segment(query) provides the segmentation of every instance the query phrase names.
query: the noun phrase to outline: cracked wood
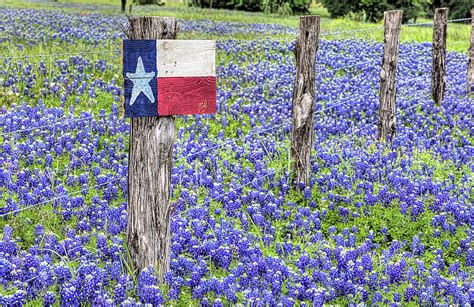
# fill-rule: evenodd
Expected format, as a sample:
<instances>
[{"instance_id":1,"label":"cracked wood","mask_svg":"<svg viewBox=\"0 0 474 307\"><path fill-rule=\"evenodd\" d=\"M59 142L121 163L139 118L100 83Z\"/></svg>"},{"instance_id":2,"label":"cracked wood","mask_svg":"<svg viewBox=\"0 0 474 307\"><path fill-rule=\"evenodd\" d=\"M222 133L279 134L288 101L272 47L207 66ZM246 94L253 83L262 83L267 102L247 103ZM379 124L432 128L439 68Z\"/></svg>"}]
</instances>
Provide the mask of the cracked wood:
<instances>
[{"instance_id":1,"label":"cracked wood","mask_svg":"<svg viewBox=\"0 0 474 307\"><path fill-rule=\"evenodd\" d=\"M469 56L468 63L467 82L467 94L468 96L474 94L474 7L471 11L471 28L470 41Z\"/></svg>"},{"instance_id":2,"label":"cracked wood","mask_svg":"<svg viewBox=\"0 0 474 307\"><path fill-rule=\"evenodd\" d=\"M448 10L447 8L437 8L435 12L433 28L432 66L431 87L431 95L436 105L440 105L443 102L445 93L446 55L446 42Z\"/></svg>"},{"instance_id":3,"label":"cracked wood","mask_svg":"<svg viewBox=\"0 0 474 307\"><path fill-rule=\"evenodd\" d=\"M142 271L145 267L152 266L156 269L160 281L169 270L171 250L170 219L172 208L170 203L171 189L171 177L173 149L176 137L174 117L169 116L163 117L141 117L131 118L128 179L128 210L127 241L129 251L135 270ZM174 18L151 17L140 17L130 19L130 28L127 34L130 39L175 39L178 32L178 24Z\"/></svg>"},{"instance_id":4,"label":"cracked wood","mask_svg":"<svg viewBox=\"0 0 474 307\"><path fill-rule=\"evenodd\" d=\"M379 140L383 141L387 140L389 135L390 135L393 141L396 131L396 96L397 90L396 86L397 78L397 72L398 58L400 39L400 30L403 11L399 10L394 10L384 12L384 45L382 65L380 76L381 83L380 88L379 118L378 121L378 136Z\"/></svg>"},{"instance_id":5,"label":"cracked wood","mask_svg":"<svg viewBox=\"0 0 474 307\"><path fill-rule=\"evenodd\" d=\"M296 74L293 92L292 107L292 139L291 154L293 178L298 187L300 183L308 184L311 163L310 162L313 136L313 124L315 96L316 56L319 42L320 20L320 16L305 16L300 18L300 24L299 33L295 49L296 61Z\"/></svg>"}]
</instances>

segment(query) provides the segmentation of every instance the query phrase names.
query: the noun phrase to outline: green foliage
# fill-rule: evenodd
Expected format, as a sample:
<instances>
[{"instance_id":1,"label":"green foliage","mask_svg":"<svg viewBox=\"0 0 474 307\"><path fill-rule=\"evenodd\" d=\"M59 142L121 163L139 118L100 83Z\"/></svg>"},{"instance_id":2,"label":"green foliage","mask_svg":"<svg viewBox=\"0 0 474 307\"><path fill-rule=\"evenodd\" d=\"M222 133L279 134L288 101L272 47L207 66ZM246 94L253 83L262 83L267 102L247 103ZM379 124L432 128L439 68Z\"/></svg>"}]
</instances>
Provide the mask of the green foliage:
<instances>
[{"instance_id":1,"label":"green foliage","mask_svg":"<svg viewBox=\"0 0 474 307\"><path fill-rule=\"evenodd\" d=\"M434 15L434 11L436 8L447 7L449 8L449 18L452 19L471 18L470 9L474 8L474 4L473 0L435 0L425 5L425 9L428 17L432 18Z\"/></svg>"},{"instance_id":2,"label":"green foliage","mask_svg":"<svg viewBox=\"0 0 474 307\"><path fill-rule=\"evenodd\" d=\"M422 14L426 6L430 1L428 0L405 0L401 1L395 0L358 0L349 2L342 0L322 0L322 2L333 18L342 17L348 15L351 20L354 15L358 20L361 16L365 16L365 21L377 22L383 19L384 11L399 9L404 10L403 18L403 22L406 22L411 19L416 20L417 17Z\"/></svg>"},{"instance_id":3,"label":"green foliage","mask_svg":"<svg viewBox=\"0 0 474 307\"><path fill-rule=\"evenodd\" d=\"M312 0L190 0L189 5L204 8L219 8L235 10L240 10L258 12L264 12L268 14L277 13L283 15L290 15L294 13L307 13Z\"/></svg>"},{"instance_id":4,"label":"green foliage","mask_svg":"<svg viewBox=\"0 0 474 307\"><path fill-rule=\"evenodd\" d=\"M163 5L163 3L159 0L133 0L132 2L135 4L144 5L148 4L152 4Z\"/></svg>"}]
</instances>

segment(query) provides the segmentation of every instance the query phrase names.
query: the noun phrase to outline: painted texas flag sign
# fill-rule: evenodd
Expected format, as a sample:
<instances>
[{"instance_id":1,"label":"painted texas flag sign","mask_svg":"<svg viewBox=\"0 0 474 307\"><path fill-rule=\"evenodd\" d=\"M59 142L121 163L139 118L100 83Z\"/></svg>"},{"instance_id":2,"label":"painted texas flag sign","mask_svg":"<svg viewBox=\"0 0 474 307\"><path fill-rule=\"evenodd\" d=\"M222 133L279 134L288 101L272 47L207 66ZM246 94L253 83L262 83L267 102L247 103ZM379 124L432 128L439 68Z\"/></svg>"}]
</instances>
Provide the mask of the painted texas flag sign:
<instances>
[{"instance_id":1,"label":"painted texas flag sign","mask_svg":"<svg viewBox=\"0 0 474 307\"><path fill-rule=\"evenodd\" d=\"M123 100L124 113L126 117L139 117L198 114L211 114L216 112L216 84L215 61L215 41L203 40L123 40L123 75L124 79Z\"/></svg>"}]
</instances>

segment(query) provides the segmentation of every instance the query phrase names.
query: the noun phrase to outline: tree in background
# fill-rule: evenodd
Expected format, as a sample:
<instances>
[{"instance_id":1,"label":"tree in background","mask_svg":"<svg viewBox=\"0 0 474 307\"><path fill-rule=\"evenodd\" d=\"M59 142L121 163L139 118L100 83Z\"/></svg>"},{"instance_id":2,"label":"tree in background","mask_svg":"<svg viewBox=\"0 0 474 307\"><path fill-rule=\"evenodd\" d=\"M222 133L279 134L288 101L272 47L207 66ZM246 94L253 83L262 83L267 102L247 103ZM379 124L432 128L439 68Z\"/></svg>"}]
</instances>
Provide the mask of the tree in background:
<instances>
[{"instance_id":1,"label":"tree in background","mask_svg":"<svg viewBox=\"0 0 474 307\"><path fill-rule=\"evenodd\" d=\"M235 10L254 11L254 12L259 11L267 13L277 13L285 15L296 13L308 13L311 0L189 0L188 5L204 8L219 8Z\"/></svg>"},{"instance_id":2,"label":"tree in background","mask_svg":"<svg viewBox=\"0 0 474 307\"><path fill-rule=\"evenodd\" d=\"M140 5L153 4L161 5L165 4L163 3L159 0L135 0L132 2Z\"/></svg>"},{"instance_id":3,"label":"tree in background","mask_svg":"<svg viewBox=\"0 0 474 307\"><path fill-rule=\"evenodd\" d=\"M455 19L470 18L471 16L470 12L471 8L474 8L474 0L434 0L424 7L427 13L427 17L433 18L434 14L434 10L437 8L448 7L449 9L449 19Z\"/></svg>"},{"instance_id":4,"label":"tree in background","mask_svg":"<svg viewBox=\"0 0 474 307\"><path fill-rule=\"evenodd\" d=\"M423 15L425 7L431 1L429 0L356 0L352 1L342 0L321 0L322 3L333 18L342 17L352 13L364 14L366 21L377 22L383 19L384 11L398 9L404 10L403 18L403 22L407 22L409 20L416 20L419 15Z\"/></svg>"},{"instance_id":5,"label":"tree in background","mask_svg":"<svg viewBox=\"0 0 474 307\"><path fill-rule=\"evenodd\" d=\"M153 4L161 6L165 5L163 4L165 3L160 1L162 0L133 0L132 2L133 4L144 5L149 5ZM126 0L121 0L122 2L122 7L124 10L125 6Z\"/></svg>"},{"instance_id":6,"label":"tree in background","mask_svg":"<svg viewBox=\"0 0 474 307\"><path fill-rule=\"evenodd\" d=\"M121 0L121 11L124 12L125 12L126 8L126 0Z\"/></svg>"}]
</instances>

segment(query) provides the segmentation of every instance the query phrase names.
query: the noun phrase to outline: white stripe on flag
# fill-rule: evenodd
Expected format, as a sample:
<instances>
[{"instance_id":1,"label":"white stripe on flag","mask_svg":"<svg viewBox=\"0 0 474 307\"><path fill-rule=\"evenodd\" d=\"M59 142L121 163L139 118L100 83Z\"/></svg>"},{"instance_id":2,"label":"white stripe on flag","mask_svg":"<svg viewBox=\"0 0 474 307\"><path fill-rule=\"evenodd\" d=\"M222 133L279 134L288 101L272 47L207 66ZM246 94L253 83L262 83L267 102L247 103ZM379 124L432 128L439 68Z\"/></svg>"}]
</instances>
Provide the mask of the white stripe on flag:
<instances>
[{"instance_id":1,"label":"white stripe on flag","mask_svg":"<svg viewBox=\"0 0 474 307\"><path fill-rule=\"evenodd\" d=\"M158 77L215 77L215 57L216 43L212 40L157 40L157 61Z\"/></svg>"}]
</instances>

